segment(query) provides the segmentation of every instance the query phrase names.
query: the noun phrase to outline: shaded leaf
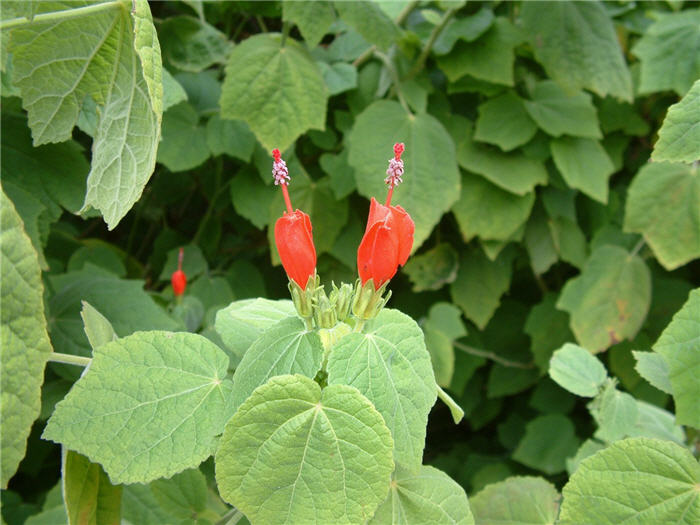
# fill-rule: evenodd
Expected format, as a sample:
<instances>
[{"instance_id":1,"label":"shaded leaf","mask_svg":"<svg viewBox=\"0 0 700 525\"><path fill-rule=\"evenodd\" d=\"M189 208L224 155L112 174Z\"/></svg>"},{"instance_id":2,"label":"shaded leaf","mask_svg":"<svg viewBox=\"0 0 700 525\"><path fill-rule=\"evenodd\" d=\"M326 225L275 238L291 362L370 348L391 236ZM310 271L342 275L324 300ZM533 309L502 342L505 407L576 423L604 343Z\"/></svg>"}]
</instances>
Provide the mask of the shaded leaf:
<instances>
[{"instance_id":1,"label":"shaded leaf","mask_svg":"<svg viewBox=\"0 0 700 525\"><path fill-rule=\"evenodd\" d=\"M642 259L617 246L604 245L594 250L579 276L568 281L564 287L556 306L571 315L570 324L578 342L585 348L593 352L599 352L624 339L632 339L640 328L647 314L651 298L651 285L649 271Z\"/></svg>"}]
</instances>

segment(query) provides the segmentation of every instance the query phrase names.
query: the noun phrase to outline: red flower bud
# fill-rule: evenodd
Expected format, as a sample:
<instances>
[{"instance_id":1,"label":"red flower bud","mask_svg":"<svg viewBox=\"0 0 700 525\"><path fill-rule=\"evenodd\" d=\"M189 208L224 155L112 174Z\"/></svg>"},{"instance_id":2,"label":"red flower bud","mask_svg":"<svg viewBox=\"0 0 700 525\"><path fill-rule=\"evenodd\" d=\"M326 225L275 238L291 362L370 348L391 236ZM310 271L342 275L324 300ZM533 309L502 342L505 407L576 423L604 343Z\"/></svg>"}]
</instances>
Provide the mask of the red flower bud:
<instances>
[{"instance_id":1,"label":"red flower bud","mask_svg":"<svg viewBox=\"0 0 700 525\"><path fill-rule=\"evenodd\" d=\"M366 232L359 246L357 262L359 275L363 285L371 278L376 289L395 275L399 265L404 265L411 251L415 226L413 221L407 212L399 206L385 206L380 204L372 197Z\"/></svg>"},{"instance_id":2,"label":"red flower bud","mask_svg":"<svg viewBox=\"0 0 700 525\"><path fill-rule=\"evenodd\" d=\"M401 178L404 172L404 166L401 156L404 150L403 143L394 144L394 158L389 160L389 167L385 181L389 186L386 205L381 205L372 197L366 230L358 250L358 271L363 285L371 278L376 289L394 276L399 265L403 266L409 257L413 243L415 224L409 215L402 207L390 205L394 187L402 182Z\"/></svg>"},{"instance_id":3,"label":"red flower bud","mask_svg":"<svg viewBox=\"0 0 700 525\"><path fill-rule=\"evenodd\" d=\"M290 180L286 163L281 159L280 150L276 149L272 152L274 160L272 173L275 180L275 184L281 186L287 210L276 222L274 231L276 246L283 266L289 278L295 282L301 289L305 289L310 276L314 275L316 264L316 252L313 242L311 221L308 215L298 209L293 211L287 187Z\"/></svg>"},{"instance_id":4,"label":"red flower bud","mask_svg":"<svg viewBox=\"0 0 700 525\"><path fill-rule=\"evenodd\" d=\"M184 294L186 286L187 281L185 273L182 270L182 264L184 253L183 248L180 248L178 256L178 268L171 276L171 282L173 289L174 294L176 297Z\"/></svg>"},{"instance_id":5,"label":"red flower bud","mask_svg":"<svg viewBox=\"0 0 700 525\"><path fill-rule=\"evenodd\" d=\"M275 241L282 264L289 278L295 282L303 291L306 287L309 277L314 274L316 263L316 253L313 241L311 221L308 215L298 209L292 212L285 212L283 216L278 219L275 225Z\"/></svg>"}]
</instances>

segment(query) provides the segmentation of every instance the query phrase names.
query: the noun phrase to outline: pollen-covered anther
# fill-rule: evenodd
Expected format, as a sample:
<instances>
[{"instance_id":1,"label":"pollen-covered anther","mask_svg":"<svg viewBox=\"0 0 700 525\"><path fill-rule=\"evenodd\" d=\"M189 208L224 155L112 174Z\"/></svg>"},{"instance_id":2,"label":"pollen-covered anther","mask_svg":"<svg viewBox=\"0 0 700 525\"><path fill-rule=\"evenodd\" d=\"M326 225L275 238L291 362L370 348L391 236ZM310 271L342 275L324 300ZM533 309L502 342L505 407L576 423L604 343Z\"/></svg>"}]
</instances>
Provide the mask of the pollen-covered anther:
<instances>
[{"instance_id":1,"label":"pollen-covered anther","mask_svg":"<svg viewBox=\"0 0 700 525\"><path fill-rule=\"evenodd\" d=\"M402 176L404 172L404 162L400 159L393 158L389 160L389 166L386 172L387 176L385 179L386 184L393 188L402 182Z\"/></svg>"},{"instance_id":2,"label":"pollen-covered anther","mask_svg":"<svg viewBox=\"0 0 700 525\"><path fill-rule=\"evenodd\" d=\"M404 164L401 156L404 151L405 147L403 143L396 143L394 146L394 158L389 160L389 166L386 172L387 176L385 179L385 183L392 189L400 183L403 182L402 177L404 173Z\"/></svg>"},{"instance_id":3,"label":"pollen-covered anther","mask_svg":"<svg viewBox=\"0 0 700 525\"><path fill-rule=\"evenodd\" d=\"M280 153L278 149L274 149L272 153L274 160L273 164L272 173L274 180L275 185L287 185L290 179L287 166L284 160L281 159Z\"/></svg>"}]
</instances>

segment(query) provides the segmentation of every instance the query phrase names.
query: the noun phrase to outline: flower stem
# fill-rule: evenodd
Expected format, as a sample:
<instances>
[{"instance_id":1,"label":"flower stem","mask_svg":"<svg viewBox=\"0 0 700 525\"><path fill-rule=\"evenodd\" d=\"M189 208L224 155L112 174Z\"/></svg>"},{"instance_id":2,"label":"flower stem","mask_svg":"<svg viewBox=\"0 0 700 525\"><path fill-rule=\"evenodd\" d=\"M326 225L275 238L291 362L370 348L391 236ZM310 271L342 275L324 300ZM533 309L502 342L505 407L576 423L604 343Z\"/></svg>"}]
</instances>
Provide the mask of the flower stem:
<instances>
[{"instance_id":1,"label":"flower stem","mask_svg":"<svg viewBox=\"0 0 700 525\"><path fill-rule=\"evenodd\" d=\"M282 183L279 185L281 185L285 202L288 214L289 213L293 213L293 210L286 183Z\"/></svg>"},{"instance_id":2,"label":"flower stem","mask_svg":"<svg viewBox=\"0 0 700 525\"><path fill-rule=\"evenodd\" d=\"M87 357L73 355L55 352L52 352L49 356L48 360L54 362L74 365L86 367L90 364L92 359Z\"/></svg>"},{"instance_id":3,"label":"flower stem","mask_svg":"<svg viewBox=\"0 0 700 525\"><path fill-rule=\"evenodd\" d=\"M393 185L389 187L389 189L387 195L385 206L390 206L393 193L393 189L394 189Z\"/></svg>"},{"instance_id":4,"label":"flower stem","mask_svg":"<svg viewBox=\"0 0 700 525\"><path fill-rule=\"evenodd\" d=\"M353 331L353 332L360 333L364 327L366 320L362 319L358 319Z\"/></svg>"},{"instance_id":5,"label":"flower stem","mask_svg":"<svg viewBox=\"0 0 700 525\"><path fill-rule=\"evenodd\" d=\"M5 30L34 23L56 22L109 10L121 7L122 2L117 0L107 2L59 11L37 14L31 20L26 17L21 17L5 20L0 22L0 30Z\"/></svg>"}]
</instances>

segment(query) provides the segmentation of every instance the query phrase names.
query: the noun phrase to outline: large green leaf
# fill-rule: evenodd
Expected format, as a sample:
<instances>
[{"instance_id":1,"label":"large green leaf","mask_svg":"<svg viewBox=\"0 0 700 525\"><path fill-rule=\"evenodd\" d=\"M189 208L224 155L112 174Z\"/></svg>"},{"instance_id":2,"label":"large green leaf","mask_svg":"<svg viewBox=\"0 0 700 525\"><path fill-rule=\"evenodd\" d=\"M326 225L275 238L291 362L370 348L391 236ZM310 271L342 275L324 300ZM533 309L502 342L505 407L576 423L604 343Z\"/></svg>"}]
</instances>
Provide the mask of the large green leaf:
<instances>
[{"instance_id":1,"label":"large green leaf","mask_svg":"<svg viewBox=\"0 0 700 525\"><path fill-rule=\"evenodd\" d=\"M501 482L488 485L474 496L471 497L470 502L476 525L491 525L495 524L504 525L551 525L556 522L559 506L559 495L555 487L543 478L535 477L511 477Z\"/></svg>"},{"instance_id":2,"label":"large green leaf","mask_svg":"<svg viewBox=\"0 0 700 525\"><path fill-rule=\"evenodd\" d=\"M137 333L95 348L88 372L79 379L64 400L58 404L44 431L43 437L62 444L101 464L114 483L146 482L196 466L213 453L216 441L231 413L231 381L226 378L228 359L223 351L203 337L195 334L152 331Z\"/></svg>"},{"instance_id":3,"label":"large green leaf","mask_svg":"<svg viewBox=\"0 0 700 525\"><path fill-rule=\"evenodd\" d=\"M0 485L5 488L25 454L27 440L34 420L38 417L41 406L41 386L43 382L45 365L52 351L47 332L43 303L43 285L37 256L12 203L4 193L0 192L0 241L1 267L0 293L2 305L0 316L0 345L2 428L1 452L2 456L2 468L0 474Z\"/></svg>"},{"instance_id":4,"label":"large green leaf","mask_svg":"<svg viewBox=\"0 0 700 525\"><path fill-rule=\"evenodd\" d=\"M256 298L232 302L228 307L217 312L215 324L215 329L228 349L240 359L253 343L257 339L269 328L281 320L296 315L294 307L290 300L280 300L274 301L262 298Z\"/></svg>"},{"instance_id":5,"label":"large green leaf","mask_svg":"<svg viewBox=\"0 0 700 525\"><path fill-rule=\"evenodd\" d=\"M309 48L313 48L317 46L323 37L330 28L335 19L335 13L332 4L323 0L311 2L284 2L282 5L282 16L283 20L296 24L306 43Z\"/></svg>"},{"instance_id":6,"label":"large green leaf","mask_svg":"<svg viewBox=\"0 0 700 525\"><path fill-rule=\"evenodd\" d=\"M386 500L378 509L367 525L409 525L422 523L440 525L473 525L474 521L467 497L462 487L443 472L431 466L421 466L417 475L398 467L393 476L390 493Z\"/></svg>"},{"instance_id":7,"label":"large green leaf","mask_svg":"<svg viewBox=\"0 0 700 525\"><path fill-rule=\"evenodd\" d=\"M568 93L556 83L548 79L537 83L532 91L532 100L524 103L528 113L538 126L550 135L558 137L564 134L572 136L599 139L603 137L599 128L596 110L591 100L591 96L584 92Z\"/></svg>"},{"instance_id":8,"label":"large green leaf","mask_svg":"<svg viewBox=\"0 0 700 525\"><path fill-rule=\"evenodd\" d=\"M101 466L90 462L85 456L69 450L64 452L62 469L64 498L70 525L119 525L121 516L122 487L112 485Z\"/></svg>"},{"instance_id":9,"label":"large green leaf","mask_svg":"<svg viewBox=\"0 0 700 525\"><path fill-rule=\"evenodd\" d=\"M688 300L680 311L674 316L672 321L662 334L654 346L654 351L662 355L667 363L676 409L676 419L678 423L700 428L700 378L700 352L698 352L698 341L700 337L700 289L696 289L691 292Z\"/></svg>"},{"instance_id":10,"label":"large green leaf","mask_svg":"<svg viewBox=\"0 0 700 525\"><path fill-rule=\"evenodd\" d=\"M244 513L255 524L277 524L282 519L291 523L362 523L369 519L387 494L394 465L391 457L392 441L390 433L380 415L370 402L354 388L344 385L331 385L322 390L315 381L299 375L276 377L257 389L227 424L216 455L216 479L222 497Z\"/></svg>"},{"instance_id":11,"label":"large green leaf","mask_svg":"<svg viewBox=\"0 0 700 525\"><path fill-rule=\"evenodd\" d=\"M238 408L256 388L275 376L301 374L313 379L321 367L324 350L321 340L317 332L307 330L302 320L296 316L285 318L267 328L245 353L233 376L233 409Z\"/></svg>"},{"instance_id":12,"label":"large green leaf","mask_svg":"<svg viewBox=\"0 0 700 525\"><path fill-rule=\"evenodd\" d=\"M414 249L418 248L427 238L442 216L459 197L460 179L453 141L443 126L431 115L424 113L413 116L394 101L382 100L373 103L358 116L349 135L349 162L354 168L359 193L367 197L374 197L381 201L386 193L385 174L394 142L403 142L407 148L403 156L405 164L404 182L395 189L393 203L401 205L411 216L415 223Z\"/></svg>"},{"instance_id":13,"label":"large green leaf","mask_svg":"<svg viewBox=\"0 0 700 525\"><path fill-rule=\"evenodd\" d=\"M398 28L391 18L373 1L361 0L351 2L341 1L334 2L335 7L341 19L356 30L363 38L369 42L376 44L378 48L385 50L389 48L400 35Z\"/></svg>"},{"instance_id":14,"label":"large green leaf","mask_svg":"<svg viewBox=\"0 0 700 525\"><path fill-rule=\"evenodd\" d=\"M694 162L700 158L700 80L698 80L687 94L677 103L670 107L659 132L659 139L655 145L652 154L653 160L658 161L683 162Z\"/></svg>"},{"instance_id":15,"label":"large green leaf","mask_svg":"<svg viewBox=\"0 0 700 525\"><path fill-rule=\"evenodd\" d=\"M700 256L700 175L696 167L661 162L645 164L636 176L629 188L625 212L625 231L641 233L652 249L659 262L668 270L673 270Z\"/></svg>"},{"instance_id":16,"label":"large green leaf","mask_svg":"<svg viewBox=\"0 0 700 525\"><path fill-rule=\"evenodd\" d=\"M581 190L585 194L602 203L607 203L608 195L608 179L615 170L613 163L605 150L598 141L585 138L560 137L551 141L551 149L554 163L569 187Z\"/></svg>"},{"instance_id":17,"label":"large green leaf","mask_svg":"<svg viewBox=\"0 0 700 525\"><path fill-rule=\"evenodd\" d=\"M636 438L620 441L584 460L563 489L563 500L559 523L570 525L584 523L595 523L601 525L625 523L643 524L660 523L692 524L700 521L700 499L697 488L700 481L700 466L689 450L672 442L645 438Z\"/></svg>"},{"instance_id":18,"label":"large green leaf","mask_svg":"<svg viewBox=\"0 0 700 525\"><path fill-rule=\"evenodd\" d=\"M495 261L491 261L480 249L471 249L462 254L457 277L450 287L450 292L453 302L462 309L466 317L473 321L480 329L484 328L495 312L500 302L500 297L509 289L512 273L512 258L509 253L502 253Z\"/></svg>"},{"instance_id":19,"label":"large green leaf","mask_svg":"<svg viewBox=\"0 0 700 525\"><path fill-rule=\"evenodd\" d=\"M509 91L502 95L489 100L478 107L479 117L476 122L474 140L497 145L504 151L509 151L528 142L535 134L537 130L536 124L525 109L524 101L513 92Z\"/></svg>"},{"instance_id":20,"label":"large green leaf","mask_svg":"<svg viewBox=\"0 0 700 525\"><path fill-rule=\"evenodd\" d=\"M690 10L686 9L681 12L669 13L657 12L654 17L655 21L647 29L641 39L637 42L632 51L640 60L641 65L638 92L644 94L674 89L678 95L683 96L700 76L700 10L696 9Z\"/></svg>"},{"instance_id":21,"label":"large green leaf","mask_svg":"<svg viewBox=\"0 0 700 525\"><path fill-rule=\"evenodd\" d=\"M328 94L319 69L306 50L294 40L288 38L282 48L280 35L265 33L248 38L234 48L229 57L220 103L222 118L240 119L246 121L263 146L268 150L278 148L283 151L290 147L300 135L310 129L324 129L325 125Z\"/></svg>"},{"instance_id":22,"label":"large green leaf","mask_svg":"<svg viewBox=\"0 0 700 525\"><path fill-rule=\"evenodd\" d=\"M526 157L522 152L515 152L505 153L496 148L481 146L472 141L472 130L468 127L460 132L461 139L457 145L457 158L460 166L474 173L481 175L494 184L507 191L521 196L531 192L537 184L543 185L547 183L547 172L542 162Z\"/></svg>"},{"instance_id":23,"label":"large green leaf","mask_svg":"<svg viewBox=\"0 0 700 525\"><path fill-rule=\"evenodd\" d=\"M443 70L450 81L455 81L467 75L483 81L514 86L513 69L515 58L514 48L522 42L521 32L506 18L498 17L487 31L476 40L472 42L458 42L449 54L438 58L438 66Z\"/></svg>"},{"instance_id":24,"label":"large green leaf","mask_svg":"<svg viewBox=\"0 0 700 525\"><path fill-rule=\"evenodd\" d=\"M477 236L482 239L491 240L507 240L526 222L535 201L535 193L531 192L521 196L505 191L501 189L482 177L468 174L462 176L462 189L460 199L453 205L452 210L457 220L464 240L468 241Z\"/></svg>"},{"instance_id":25,"label":"large green leaf","mask_svg":"<svg viewBox=\"0 0 700 525\"><path fill-rule=\"evenodd\" d=\"M522 18L524 27L533 45L535 56L552 79L571 91L583 88L589 89L602 97L608 94L620 99L631 101L633 97L631 76L626 64L612 21L602 4L598 2L532 2L522 3Z\"/></svg>"},{"instance_id":26,"label":"large green leaf","mask_svg":"<svg viewBox=\"0 0 700 525\"><path fill-rule=\"evenodd\" d=\"M437 397L437 388L429 354L426 348L422 331L410 317L396 310L385 309L365 329L365 333L350 333L334 345L328 359L327 367L329 384L347 384L355 387L368 398L382 415L394 439L394 458L397 463L414 472L418 469L422 461L428 415Z\"/></svg>"},{"instance_id":27,"label":"large green leaf","mask_svg":"<svg viewBox=\"0 0 700 525\"><path fill-rule=\"evenodd\" d=\"M650 272L642 259L618 246L604 245L593 251L582 272L579 276L568 281L564 287L557 304L557 308L567 311L571 315L570 324L578 342L589 351L600 352L625 339L633 339L646 317L651 299L651 285Z\"/></svg>"},{"instance_id":28,"label":"large green leaf","mask_svg":"<svg viewBox=\"0 0 700 525\"><path fill-rule=\"evenodd\" d=\"M69 140L85 98L90 96L100 108L92 150L92 163L83 210L94 207L100 210L109 228L113 229L138 199L154 168L159 137L162 108L162 91L160 50L147 1L139 0L133 4L125 2L91 15L88 24L83 17L73 17L29 24L12 30L10 45L13 57L14 81L22 91L23 105L27 109L35 145ZM48 12L83 6L93 2L68 3L42 2L39 8L40 12Z\"/></svg>"},{"instance_id":29,"label":"large green leaf","mask_svg":"<svg viewBox=\"0 0 700 525\"><path fill-rule=\"evenodd\" d=\"M587 350L571 343L567 343L552 355L549 368L549 375L554 381L567 390L579 396L586 397L595 397L608 375L603 364Z\"/></svg>"}]
</instances>

